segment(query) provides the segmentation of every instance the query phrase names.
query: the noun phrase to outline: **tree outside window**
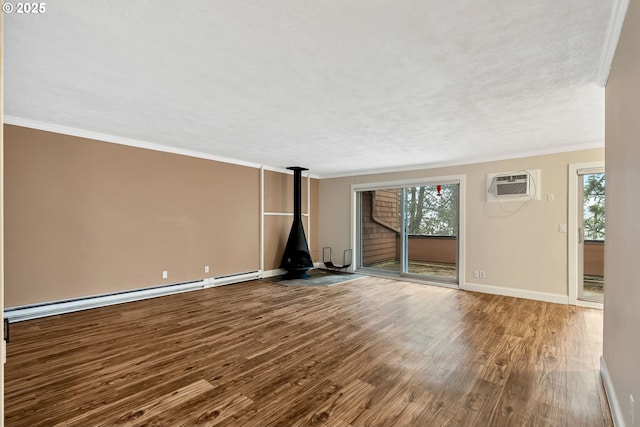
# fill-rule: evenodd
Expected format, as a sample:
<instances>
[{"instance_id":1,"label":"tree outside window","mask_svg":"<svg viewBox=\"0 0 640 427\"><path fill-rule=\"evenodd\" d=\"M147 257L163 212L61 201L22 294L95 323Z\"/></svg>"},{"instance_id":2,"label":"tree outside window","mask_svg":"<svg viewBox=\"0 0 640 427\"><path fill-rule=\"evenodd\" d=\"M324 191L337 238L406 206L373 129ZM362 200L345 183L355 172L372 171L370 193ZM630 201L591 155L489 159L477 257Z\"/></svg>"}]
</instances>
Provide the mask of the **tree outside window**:
<instances>
[{"instance_id":1,"label":"tree outside window","mask_svg":"<svg viewBox=\"0 0 640 427\"><path fill-rule=\"evenodd\" d=\"M435 185L406 188L406 204L407 226L408 234L413 235L452 236L456 236L457 232L457 224L458 218L457 214L458 198L457 184L452 184L448 185L442 185L440 194L439 196Z\"/></svg>"},{"instance_id":2,"label":"tree outside window","mask_svg":"<svg viewBox=\"0 0 640 427\"><path fill-rule=\"evenodd\" d=\"M585 236L585 240L605 240L605 173L593 174L584 175L583 179L584 189L583 208L584 216L583 223Z\"/></svg>"}]
</instances>

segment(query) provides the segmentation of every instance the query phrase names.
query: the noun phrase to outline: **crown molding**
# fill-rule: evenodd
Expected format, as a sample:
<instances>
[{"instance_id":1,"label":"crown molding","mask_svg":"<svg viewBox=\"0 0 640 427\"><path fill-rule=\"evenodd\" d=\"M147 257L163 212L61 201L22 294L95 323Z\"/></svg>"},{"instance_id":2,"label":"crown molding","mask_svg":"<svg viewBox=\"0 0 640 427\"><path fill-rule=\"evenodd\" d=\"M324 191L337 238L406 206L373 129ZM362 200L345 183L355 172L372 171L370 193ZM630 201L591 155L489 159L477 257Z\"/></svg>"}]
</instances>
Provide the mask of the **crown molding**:
<instances>
[{"instance_id":1,"label":"crown molding","mask_svg":"<svg viewBox=\"0 0 640 427\"><path fill-rule=\"evenodd\" d=\"M102 133L94 132L82 129L64 126L38 121L32 120L10 115L4 115L3 122L6 124L66 135L110 143L163 152L215 161L242 166L253 168L259 168L263 167L266 170L287 174L292 174L292 172L283 168L274 167L227 157L219 156L201 152L173 147ZM312 178L319 178L319 176L312 174L308 174Z\"/></svg>"},{"instance_id":2,"label":"crown molding","mask_svg":"<svg viewBox=\"0 0 640 427\"><path fill-rule=\"evenodd\" d=\"M447 161L435 163L402 166L393 168L384 168L380 169L320 175L320 179L325 179L338 178L379 174L407 172L422 170L460 166L472 165L491 162L549 155L578 151L604 148L604 140L594 140L584 142L541 149L524 151L517 153L509 153L501 155L489 156L477 156L472 160L468 158L452 161Z\"/></svg>"},{"instance_id":3,"label":"crown molding","mask_svg":"<svg viewBox=\"0 0 640 427\"><path fill-rule=\"evenodd\" d=\"M134 147L205 159L254 168L286 174L293 174L293 172L284 168L265 165L189 150L183 149L100 133L21 118L5 114L4 120L6 124L24 127L61 134ZM325 179L399 172L404 172L465 165L520 158L599 148L604 147L604 140L598 140L518 153L512 153L496 156L475 157L473 161L466 159L427 164L409 165L392 168L384 168L373 170L366 170L351 172L340 172L320 175L307 172L303 175L313 179Z\"/></svg>"},{"instance_id":4,"label":"crown molding","mask_svg":"<svg viewBox=\"0 0 640 427\"><path fill-rule=\"evenodd\" d=\"M619 40L621 34L624 21L629 5L630 0L615 0L606 35L604 44L601 53L597 76L597 81L602 87L606 86Z\"/></svg>"}]
</instances>

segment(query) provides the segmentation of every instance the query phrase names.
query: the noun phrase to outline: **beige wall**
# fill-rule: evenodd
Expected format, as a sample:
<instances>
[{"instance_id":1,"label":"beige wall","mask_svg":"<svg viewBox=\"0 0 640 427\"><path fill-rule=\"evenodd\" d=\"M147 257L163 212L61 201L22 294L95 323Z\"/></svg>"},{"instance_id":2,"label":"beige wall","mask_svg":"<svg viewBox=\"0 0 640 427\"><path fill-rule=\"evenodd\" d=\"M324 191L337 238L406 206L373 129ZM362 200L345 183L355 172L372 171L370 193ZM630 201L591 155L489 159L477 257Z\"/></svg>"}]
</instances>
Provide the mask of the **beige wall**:
<instances>
[{"instance_id":1,"label":"beige wall","mask_svg":"<svg viewBox=\"0 0 640 427\"><path fill-rule=\"evenodd\" d=\"M350 186L356 184L456 175L466 175L466 264L465 281L474 283L567 296L567 233L558 233L558 224L567 224L567 204L568 164L604 160L604 149L588 150L468 165L403 172L328 179L320 180L320 246L331 246L337 251L350 247ZM485 174L515 171L524 169L541 169L541 201L533 201L513 214L506 213L497 203L485 203ZM472 270L485 270L487 279L473 279ZM507 203L502 206L509 211L519 207L520 203ZM547 202L547 193L555 194L555 202Z\"/></svg>"},{"instance_id":2,"label":"beige wall","mask_svg":"<svg viewBox=\"0 0 640 427\"><path fill-rule=\"evenodd\" d=\"M639 424L640 416L640 311L640 269L637 264L640 251L640 203L638 188L640 178L640 3L631 0L607 85L605 98L607 199L607 239L605 255L604 334L604 358L626 425L631 425L629 406L629 395L635 396L635 423Z\"/></svg>"},{"instance_id":3,"label":"beige wall","mask_svg":"<svg viewBox=\"0 0 640 427\"><path fill-rule=\"evenodd\" d=\"M65 299L254 271L260 268L260 169L90 140L14 126L5 126L5 179L6 223L4 241L6 245L6 303L8 307ZM286 236L290 222L265 222L265 236ZM279 195L280 187L269 187L267 201L288 207L293 194ZM272 172L268 174L282 181L291 180L291 175ZM269 245L265 252L265 259L278 258ZM312 198L312 210L317 204L317 180L312 180L316 192ZM162 279L162 270L169 271L168 279ZM311 226L312 236L317 225L314 219ZM204 273L204 265L210 265L210 273Z\"/></svg>"}]
</instances>

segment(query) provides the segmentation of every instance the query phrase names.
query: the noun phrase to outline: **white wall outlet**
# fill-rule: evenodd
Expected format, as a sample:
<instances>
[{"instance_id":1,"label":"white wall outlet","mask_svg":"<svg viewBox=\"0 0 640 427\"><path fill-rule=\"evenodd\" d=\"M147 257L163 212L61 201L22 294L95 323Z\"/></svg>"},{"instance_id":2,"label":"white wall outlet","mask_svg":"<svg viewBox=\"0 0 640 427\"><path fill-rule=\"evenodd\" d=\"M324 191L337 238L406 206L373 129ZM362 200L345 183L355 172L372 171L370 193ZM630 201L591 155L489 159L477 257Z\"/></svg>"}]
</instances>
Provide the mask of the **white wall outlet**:
<instances>
[{"instance_id":1,"label":"white wall outlet","mask_svg":"<svg viewBox=\"0 0 640 427\"><path fill-rule=\"evenodd\" d=\"M558 232L561 233L566 233L567 231L567 225L565 224L558 224Z\"/></svg>"},{"instance_id":2,"label":"white wall outlet","mask_svg":"<svg viewBox=\"0 0 640 427\"><path fill-rule=\"evenodd\" d=\"M635 425L635 404L633 395L630 395L629 398L630 415L631 425Z\"/></svg>"},{"instance_id":3,"label":"white wall outlet","mask_svg":"<svg viewBox=\"0 0 640 427\"><path fill-rule=\"evenodd\" d=\"M167 279L168 277L168 271L162 271L162 277L163 279Z\"/></svg>"},{"instance_id":4,"label":"white wall outlet","mask_svg":"<svg viewBox=\"0 0 640 427\"><path fill-rule=\"evenodd\" d=\"M555 195L552 193L548 193L547 196L547 201L550 202L554 202L555 200Z\"/></svg>"},{"instance_id":5,"label":"white wall outlet","mask_svg":"<svg viewBox=\"0 0 640 427\"><path fill-rule=\"evenodd\" d=\"M480 279L484 279L486 278L485 271L481 271L483 270L479 271L479 277Z\"/></svg>"},{"instance_id":6,"label":"white wall outlet","mask_svg":"<svg viewBox=\"0 0 640 427\"><path fill-rule=\"evenodd\" d=\"M205 266L204 267L204 271L205 273L209 273L209 266L207 265Z\"/></svg>"},{"instance_id":7,"label":"white wall outlet","mask_svg":"<svg viewBox=\"0 0 640 427\"><path fill-rule=\"evenodd\" d=\"M473 273L473 277L475 278L479 278L479 272L478 270L474 270Z\"/></svg>"}]
</instances>

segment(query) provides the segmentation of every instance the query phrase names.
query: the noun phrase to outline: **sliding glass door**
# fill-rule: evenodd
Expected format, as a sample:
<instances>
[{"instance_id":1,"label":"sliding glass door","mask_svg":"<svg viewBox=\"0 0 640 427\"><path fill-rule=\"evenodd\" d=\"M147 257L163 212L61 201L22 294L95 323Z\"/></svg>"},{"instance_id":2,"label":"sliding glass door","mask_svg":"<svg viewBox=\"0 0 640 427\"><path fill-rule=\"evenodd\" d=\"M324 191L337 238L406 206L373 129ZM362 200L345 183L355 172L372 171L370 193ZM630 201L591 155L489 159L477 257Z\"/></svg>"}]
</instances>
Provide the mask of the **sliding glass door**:
<instances>
[{"instance_id":1,"label":"sliding glass door","mask_svg":"<svg viewBox=\"0 0 640 427\"><path fill-rule=\"evenodd\" d=\"M357 192L359 203L359 268L383 274L411 277L418 279L454 284L458 284L459 222L459 182L445 182L441 184L408 185L395 187L361 191Z\"/></svg>"},{"instance_id":2,"label":"sliding glass door","mask_svg":"<svg viewBox=\"0 0 640 427\"><path fill-rule=\"evenodd\" d=\"M457 282L457 262L458 246L457 242L458 220L458 184L445 184L405 188L406 250L407 274L421 275L436 280Z\"/></svg>"},{"instance_id":3,"label":"sliding glass door","mask_svg":"<svg viewBox=\"0 0 640 427\"><path fill-rule=\"evenodd\" d=\"M600 303L603 303L604 281L604 258L605 236L605 176L603 168L597 169L592 168L587 171L578 170L580 202L578 208L578 273L578 300Z\"/></svg>"}]
</instances>

